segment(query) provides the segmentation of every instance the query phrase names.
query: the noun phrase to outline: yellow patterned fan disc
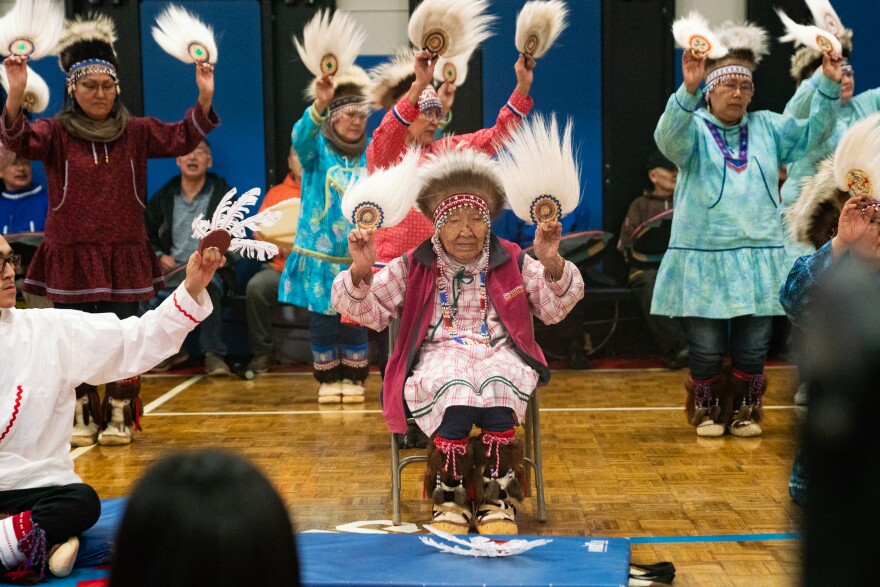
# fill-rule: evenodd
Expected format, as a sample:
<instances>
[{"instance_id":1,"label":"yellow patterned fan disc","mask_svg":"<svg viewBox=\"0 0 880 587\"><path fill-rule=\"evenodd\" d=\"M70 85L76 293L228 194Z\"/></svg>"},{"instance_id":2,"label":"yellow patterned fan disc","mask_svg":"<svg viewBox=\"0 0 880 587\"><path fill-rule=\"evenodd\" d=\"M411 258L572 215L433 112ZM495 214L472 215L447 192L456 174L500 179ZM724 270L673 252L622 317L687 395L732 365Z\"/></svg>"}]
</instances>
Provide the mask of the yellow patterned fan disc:
<instances>
[{"instance_id":1,"label":"yellow patterned fan disc","mask_svg":"<svg viewBox=\"0 0 880 587\"><path fill-rule=\"evenodd\" d=\"M454 84L457 78L457 69L455 65L451 62L447 62L443 68L443 76L444 80Z\"/></svg>"},{"instance_id":2,"label":"yellow patterned fan disc","mask_svg":"<svg viewBox=\"0 0 880 587\"><path fill-rule=\"evenodd\" d=\"M819 47L823 52L828 53L833 52L833 45L829 39L822 35L816 35L816 41Z\"/></svg>"},{"instance_id":3,"label":"yellow patterned fan disc","mask_svg":"<svg viewBox=\"0 0 880 587\"><path fill-rule=\"evenodd\" d=\"M9 45L8 48L10 54L16 56L27 57L33 54L35 50L34 42L30 39L25 37L15 38Z\"/></svg>"},{"instance_id":4,"label":"yellow patterned fan disc","mask_svg":"<svg viewBox=\"0 0 880 587\"><path fill-rule=\"evenodd\" d=\"M561 206L558 199L549 195L545 195L537 198L533 201L530 212L533 222L538 223L546 221L554 221L558 220L561 214Z\"/></svg>"},{"instance_id":5,"label":"yellow patterned fan disc","mask_svg":"<svg viewBox=\"0 0 880 587\"><path fill-rule=\"evenodd\" d=\"M695 56L700 57L709 53L712 49L712 45L708 39L701 35L692 35L689 41L690 49Z\"/></svg>"},{"instance_id":6,"label":"yellow patterned fan disc","mask_svg":"<svg viewBox=\"0 0 880 587\"><path fill-rule=\"evenodd\" d=\"M207 48L204 44L197 42L191 42L188 48L189 56L197 63L208 62L210 58L209 52Z\"/></svg>"},{"instance_id":7,"label":"yellow patterned fan disc","mask_svg":"<svg viewBox=\"0 0 880 587\"><path fill-rule=\"evenodd\" d=\"M322 57L321 64L321 70L323 74L330 75L334 75L338 72L339 65L337 57L332 53L327 53Z\"/></svg>"},{"instance_id":8,"label":"yellow patterned fan disc","mask_svg":"<svg viewBox=\"0 0 880 587\"><path fill-rule=\"evenodd\" d=\"M874 193L873 185L867 173L860 169L852 169L847 173L846 180L847 188L851 196L862 196L873 197Z\"/></svg>"},{"instance_id":9,"label":"yellow patterned fan disc","mask_svg":"<svg viewBox=\"0 0 880 587\"><path fill-rule=\"evenodd\" d=\"M535 34L531 34L527 39L525 45L524 49L525 49L524 53L528 55L532 55L538 48L540 43L539 37Z\"/></svg>"},{"instance_id":10,"label":"yellow patterned fan disc","mask_svg":"<svg viewBox=\"0 0 880 587\"><path fill-rule=\"evenodd\" d=\"M443 55L449 47L449 40L446 31L439 29L433 29L424 34L422 46L434 55Z\"/></svg>"},{"instance_id":11,"label":"yellow patterned fan disc","mask_svg":"<svg viewBox=\"0 0 880 587\"><path fill-rule=\"evenodd\" d=\"M353 223L360 228L371 229L380 227L384 219L384 214L380 208L374 203L370 202L364 202L357 206L353 213Z\"/></svg>"}]
</instances>

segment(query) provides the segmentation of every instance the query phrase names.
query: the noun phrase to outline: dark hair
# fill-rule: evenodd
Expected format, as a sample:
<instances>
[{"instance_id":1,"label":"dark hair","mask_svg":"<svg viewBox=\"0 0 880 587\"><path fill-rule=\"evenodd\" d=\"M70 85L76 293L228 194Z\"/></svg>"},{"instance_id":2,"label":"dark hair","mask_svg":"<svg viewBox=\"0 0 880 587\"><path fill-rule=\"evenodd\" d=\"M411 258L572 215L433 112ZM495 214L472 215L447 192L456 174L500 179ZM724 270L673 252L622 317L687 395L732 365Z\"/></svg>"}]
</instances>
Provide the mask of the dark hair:
<instances>
[{"instance_id":1,"label":"dark hair","mask_svg":"<svg viewBox=\"0 0 880 587\"><path fill-rule=\"evenodd\" d=\"M151 467L137 484L128 502L117 538L109 585L113 587L181 587L195 585L210 585L214 587L239 587L243 585L278 586L299 586L298 562L292 525L282 500L266 477L253 465L239 456L218 450L201 450L171 455Z\"/></svg>"}]
</instances>

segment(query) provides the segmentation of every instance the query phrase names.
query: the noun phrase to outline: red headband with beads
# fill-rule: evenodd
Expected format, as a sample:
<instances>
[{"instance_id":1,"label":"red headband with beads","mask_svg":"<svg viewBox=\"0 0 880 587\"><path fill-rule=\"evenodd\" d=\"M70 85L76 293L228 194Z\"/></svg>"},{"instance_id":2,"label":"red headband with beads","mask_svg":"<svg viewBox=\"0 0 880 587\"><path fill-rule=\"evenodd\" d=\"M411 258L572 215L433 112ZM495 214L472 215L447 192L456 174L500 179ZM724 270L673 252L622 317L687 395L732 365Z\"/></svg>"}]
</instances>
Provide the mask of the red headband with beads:
<instances>
[{"instance_id":1,"label":"red headband with beads","mask_svg":"<svg viewBox=\"0 0 880 587\"><path fill-rule=\"evenodd\" d=\"M486 221L487 225L489 224L490 212L487 202L481 197L471 194L455 194L443 200L435 209L433 216L435 229L439 229L445 221L449 213L456 209L469 206L478 209L483 215Z\"/></svg>"}]
</instances>

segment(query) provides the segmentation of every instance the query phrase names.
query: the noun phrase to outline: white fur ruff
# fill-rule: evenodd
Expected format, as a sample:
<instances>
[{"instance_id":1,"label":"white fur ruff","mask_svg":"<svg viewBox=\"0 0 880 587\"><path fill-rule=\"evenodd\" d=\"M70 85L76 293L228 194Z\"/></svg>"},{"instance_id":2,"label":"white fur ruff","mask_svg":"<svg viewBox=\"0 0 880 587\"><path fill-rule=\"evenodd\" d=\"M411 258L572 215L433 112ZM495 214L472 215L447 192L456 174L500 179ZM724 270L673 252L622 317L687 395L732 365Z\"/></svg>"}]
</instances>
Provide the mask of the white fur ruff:
<instances>
[{"instance_id":1,"label":"white fur ruff","mask_svg":"<svg viewBox=\"0 0 880 587\"><path fill-rule=\"evenodd\" d=\"M801 25L796 23L781 9L777 9L776 12L786 28L786 35L778 39L782 42L793 42L810 48L820 53L827 52L820 43L820 39L824 39L824 43L831 47L833 53L839 55L842 53L842 46L837 36L816 26L808 25Z\"/></svg>"},{"instance_id":2,"label":"white fur ruff","mask_svg":"<svg viewBox=\"0 0 880 587\"><path fill-rule=\"evenodd\" d=\"M723 46L729 51L740 50L750 51L754 56L756 66L769 51L769 37L766 31L760 27L750 22L738 23L727 21L716 28L715 32Z\"/></svg>"},{"instance_id":3,"label":"white fur ruff","mask_svg":"<svg viewBox=\"0 0 880 587\"><path fill-rule=\"evenodd\" d=\"M336 58L336 72L344 72L352 67L366 38L366 34L363 28L355 22L349 14L343 11L337 11L331 15L330 10L321 10L304 26L302 43L294 36L293 42L299 55L307 69L316 77L321 77L325 73L321 63L326 55L331 54Z\"/></svg>"},{"instance_id":4,"label":"white fur ruff","mask_svg":"<svg viewBox=\"0 0 880 587\"><path fill-rule=\"evenodd\" d=\"M235 199L236 189L232 188L220 201L210 221L204 218L202 213L192 221L193 235L194 240L203 238L215 230L226 230L232 238L229 251L239 251L242 255L264 261L278 254L278 249L276 245L266 242L247 239L246 229L257 230L261 227L274 225L282 216L279 212L265 211L249 217L245 217L249 208L257 204L260 193L260 188L254 188L242 194L240 198Z\"/></svg>"},{"instance_id":5,"label":"white fur ruff","mask_svg":"<svg viewBox=\"0 0 880 587\"><path fill-rule=\"evenodd\" d=\"M569 9L562 0L530 0L523 7L517 17L515 40L515 46L520 53L529 54L536 58L542 57L550 48L568 24Z\"/></svg>"},{"instance_id":6,"label":"white fur ruff","mask_svg":"<svg viewBox=\"0 0 880 587\"><path fill-rule=\"evenodd\" d=\"M727 49L721 42L712 30L704 17L696 12L691 12L686 16L678 19L673 23L672 30L674 39L680 48L687 50L691 49L691 39L696 36L703 37L710 45L710 49L706 56L711 59L719 59L727 55Z\"/></svg>"},{"instance_id":7,"label":"white fur ruff","mask_svg":"<svg viewBox=\"0 0 880 587\"><path fill-rule=\"evenodd\" d=\"M451 82L460 87L465 82L468 72L468 62L472 54L468 53L451 57L443 56L439 58L434 70L434 78L439 84L448 81L445 74L450 65L454 67L455 77Z\"/></svg>"},{"instance_id":8,"label":"white fur ruff","mask_svg":"<svg viewBox=\"0 0 880 587\"><path fill-rule=\"evenodd\" d=\"M495 20L494 16L487 14L489 4L488 0L424 0L412 13L408 27L409 40L418 48L425 48L427 40L435 30L445 37L445 46L438 54L449 57L471 53L492 34L490 28Z\"/></svg>"},{"instance_id":9,"label":"white fur ruff","mask_svg":"<svg viewBox=\"0 0 880 587\"><path fill-rule=\"evenodd\" d=\"M413 178L415 177L421 155L420 149L411 147L400 162L389 168L376 170L370 175L362 174L358 177L353 178L352 182L346 189L341 202L341 209L344 216L348 221L357 224L354 215L359 206L363 204L374 207L381 211L381 221L375 228L387 228L399 224L413 208L418 191Z\"/></svg>"},{"instance_id":10,"label":"white fur ruff","mask_svg":"<svg viewBox=\"0 0 880 587\"><path fill-rule=\"evenodd\" d=\"M338 88L339 86L352 84L364 88L364 92L370 86L371 82L370 78L366 71L357 65L353 65L346 70L339 72L333 76L334 88ZM314 78L309 84L304 92L305 98L309 101L315 100L316 96L316 85L319 78Z\"/></svg>"},{"instance_id":11,"label":"white fur ruff","mask_svg":"<svg viewBox=\"0 0 880 587\"><path fill-rule=\"evenodd\" d=\"M859 170L866 174L873 187L875 199L880 199L880 113L876 113L853 125L843 136L835 152L834 169L835 182L841 191L848 192L848 177L851 170Z\"/></svg>"},{"instance_id":12,"label":"white fur ruff","mask_svg":"<svg viewBox=\"0 0 880 587\"><path fill-rule=\"evenodd\" d=\"M64 21L63 3L50 0L17 0L14 6L0 21L0 54L7 56L13 53L10 48L18 39L26 39L32 46L33 51L27 58L34 61L55 52L61 35Z\"/></svg>"},{"instance_id":13,"label":"white fur ruff","mask_svg":"<svg viewBox=\"0 0 880 587\"><path fill-rule=\"evenodd\" d=\"M815 25L824 30L830 32L840 39L844 36L846 30L841 20L831 4L828 0L805 0L812 14Z\"/></svg>"},{"instance_id":14,"label":"white fur ruff","mask_svg":"<svg viewBox=\"0 0 880 587\"><path fill-rule=\"evenodd\" d=\"M81 41L94 40L102 41L112 46L117 39L115 25L111 18L103 14L97 14L85 18L80 15L71 20L66 21L57 48L59 53L74 44Z\"/></svg>"},{"instance_id":15,"label":"white fur ruff","mask_svg":"<svg viewBox=\"0 0 880 587\"><path fill-rule=\"evenodd\" d=\"M152 36L159 46L167 53L173 57L185 63L194 63L198 60L189 50L195 44L201 45L207 52L207 61L212 64L217 64L218 52L213 29L187 10L174 4L169 4L166 9L156 16L156 25L152 29ZM204 58L197 61L205 61Z\"/></svg>"},{"instance_id":16,"label":"white fur ruff","mask_svg":"<svg viewBox=\"0 0 880 587\"><path fill-rule=\"evenodd\" d=\"M430 154L418 169L417 176L419 187L450 176L473 174L489 177L498 186L502 186L498 165L487 155L477 150L464 147L448 147L444 146ZM447 196L452 194L443 194Z\"/></svg>"},{"instance_id":17,"label":"white fur ruff","mask_svg":"<svg viewBox=\"0 0 880 587\"><path fill-rule=\"evenodd\" d=\"M415 79L414 68L414 58L416 50L410 47L406 47L398 50L392 59L370 69L369 74L371 81L367 91L369 101L377 108L383 108L390 109L403 94L398 95L395 91L407 78ZM408 88L401 90L406 93Z\"/></svg>"},{"instance_id":18,"label":"white fur ruff","mask_svg":"<svg viewBox=\"0 0 880 587\"><path fill-rule=\"evenodd\" d=\"M548 120L540 115L533 115L526 123L522 124L505 144L503 150L498 153L498 165L509 206L519 218L531 225L533 204L542 196L548 195L554 197L560 204L560 218L574 211L580 200L580 174L572 143L573 123L568 121L561 137L555 115Z\"/></svg>"},{"instance_id":19,"label":"white fur ruff","mask_svg":"<svg viewBox=\"0 0 880 587\"><path fill-rule=\"evenodd\" d=\"M817 223L821 225L820 211L826 204L831 204L838 208L842 206L838 200L841 193L837 188L834 176L834 156L825 159L819 164L817 173L806 179L800 188L800 194L796 202L783 212L783 221L786 229L794 240L805 243L815 245L814 234L822 231L817 228Z\"/></svg>"},{"instance_id":20,"label":"white fur ruff","mask_svg":"<svg viewBox=\"0 0 880 587\"><path fill-rule=\"evenodd\" d=\"M47 84L44 79L29 66L27 66L27 80L24 94L22 107L35 114L41 113L47 108L50 98L50 92ZM8 94L9 88L8 81L4 67L0 66L0 84Z\"/></svg>"}]
</instances>

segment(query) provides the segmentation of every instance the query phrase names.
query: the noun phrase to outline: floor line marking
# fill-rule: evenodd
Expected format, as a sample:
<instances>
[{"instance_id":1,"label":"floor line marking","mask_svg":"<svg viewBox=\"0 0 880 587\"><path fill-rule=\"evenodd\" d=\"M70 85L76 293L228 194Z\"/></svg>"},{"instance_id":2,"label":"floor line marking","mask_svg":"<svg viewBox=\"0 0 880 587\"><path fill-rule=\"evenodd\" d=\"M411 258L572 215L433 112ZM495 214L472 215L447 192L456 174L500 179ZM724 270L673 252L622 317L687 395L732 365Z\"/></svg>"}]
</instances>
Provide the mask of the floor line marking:
<instances>
[{"instance_id":1,"label":"floor line marking","mask_svg":"<svg viewBox=\"0 0 880 587\"><path fill-rule=\"evenodd\" d=\"M745 534L723 535L679 536L634 537L629 538L631 544L681 543L716 542L742 542L765 541L788 540L799 540L803 537L798 533L765 533L763 534Z\"/></svg>"}]
</instances>

